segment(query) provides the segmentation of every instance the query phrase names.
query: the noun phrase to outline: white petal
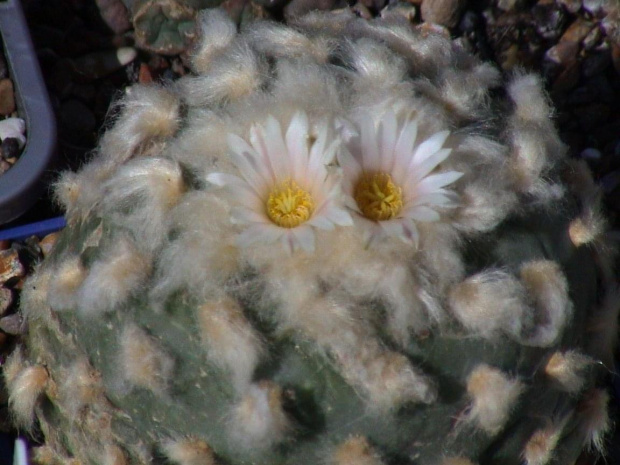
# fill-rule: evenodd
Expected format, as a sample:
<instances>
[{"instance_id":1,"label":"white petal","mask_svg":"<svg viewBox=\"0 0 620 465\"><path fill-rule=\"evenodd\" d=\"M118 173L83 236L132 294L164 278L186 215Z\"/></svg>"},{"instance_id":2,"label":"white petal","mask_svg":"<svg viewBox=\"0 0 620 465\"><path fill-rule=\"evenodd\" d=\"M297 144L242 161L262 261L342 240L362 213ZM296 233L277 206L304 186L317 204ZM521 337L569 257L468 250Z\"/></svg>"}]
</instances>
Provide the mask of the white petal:
<instances>
[{"instance_id":1,"label":"white petal","mask_svg":"<svg viewBox=\"0 0 620 465\"><path fill-rule=\"evenodd\" d=\"M297 112L292 119L287 130L285 138L291 161L293 179L299 179L303 174L309 158L308 143L308 138L309 126L307 117L304 112Z\"/></svg>"},{"instance_id":2,"label":"white petal","mask_svg":"<svg viewBox=\"0 0 620 465\"><path fill-rule=\"evenodd\" d=\"M224 173L212 173L207 176L207 181L217 186L225 188L228 193L232 195L235 200L252 209L258 210L263 203L263 201L259 195L247 182L236 176Z\"/></svg>"},{"instance_id":3,"label":"white petal","mask_svg":"<svg viewBox=\"0 0 620 465\"><path fill-rule=\"evenodd\" d=\"M291 161L291 155L287 149L280 124L271 114L267 119L265 124L263 136L268 150L268 156L276 178L282 180L290 178L293 172L293 167Z\"/></svg>"},{"instance_id":4,"label":"white petal","mask_svg":"<svg viewBox=\"0 0 620 465\"><path fill-rule=\"evenodd\" d=\"M427 158L419 164L416 164L410 167L410 172L407 177L406 184L410 184L418 181L426 176L450 155L452 149L441 149Z\"/></svg>"},{"instance_id":5,"label":"white petal","mask_svg":"<svg viewBox=\"0 0 620 465\"><path fill-rule=\"evenodd\" d=\"M401 130L395 148L394 162L391 172L397 184L402 185L408 172L408 168L411 162L418 128L417 121L409 121Z\"/></svg>"},{"instance_id":6,"label":"white petal","mask_svg":"<svg viewBox=\"0 0 620 465\"><path fill-rule=\"evenodd\" d=\"M406 212L406 217L418 221L426 222L430 222L439 221L440 217L439 213L432 209L426 206L421 205L412 208Z\"/></svg>"},{"instance_id":7,"label":"white petal","mask_svg":"<svg viewBox=\"0 0 620 465\"><path fill-rule=\"evenodd\" d=\"M233 162L243 177L257 192L262 193L266 192L273 183L273 177L263 162L261 162L259 154L244 140L238 136L233 134L228 134L228 143L230 150L229 154Z\"/></svg>"},{"instance_id":8,"label":"white petal","mask_svg":"<svg viewBox=\"0 0 620 465\"><path fill-rule=\"evenodd\" d=\"M376 128L373 119L368 114L360 123L361 144L362 162L364 171L369 171L374 172L379 171L381 162L377 140Z\"/></svg>"},{"instance_id":9,"label":"white petal","mask_svg":"<svg viewBox=\"0 0 620 465\"><path fill-rule=\"evenodd\" d=\"M463 176L463 173L454 171L449 171L451 172L446 172L428 176L418 183L415 189L419 195L423 194L432 193L438 189L446 186L454 182Z\"/></svg>"},{"instance_id":10,"label":"white petal","mask_svg":"<svg viewBox=\"0 0 620 465\"><path fill-rule=\"evenodd\" d=\"M418 146L413 157L412 163L410 166L414 164L418 165L432 155L439 151L450 134L450 131L444 130L434 134L423 142Z\"/></svg>"},{"instance_id":11,"label":"white petal","mask_svg":"<svg viewBox=\"0 0 620 465\"><path fill-rule=\"evenodd\" d=\"M236 238L237 244L241 247L245 247L257 243L272 243L280 239L287 230L283 228L280 228L272 224L256 224L250 226L239 234Z\"/></svg>"},{"instance_id":12,"label":"white petal","mask_svg":"<svg viewBox=\"0 0 620 465\"><path fill-rule=\"evenodd\" d=\"M418 230L413 220L405 217L402 221L403 231L403 236L400 238L407 242L411 243L417 248L419 240L419 235Z\"/></svg>"},{"instance_id":13,"label":"white petal","mask_svg":"<svg viewBox=\"0 0 620 465\"><path fill-rule=\"evenodd\" d=\"M345 209L339 207L333 206L328 207L324 214L328 218L335 224L341 226L353 226L353 220L351 216Z\"/></svg>"},{"instance_id":14,"label":"white petal","mask_svg":"<svg viewBox=\"0 0 620 465\"><path fill-rule=\"evenodd\" d=\"M357 161L351 154L347 148L343 147L338 153L337 158L338 158L338 162L343 171L344 178L351 183L355 182L361 175L362 171L360 164Z\"/></svg>"},{"instance_id":15,"label":"white petal","mask_svg":"<svg viewBox=\"0 0 620 465\"><path fill-rule=\"evenodd\" d=\"M395 114L392 110L388 110L381 120L378 129L378 145L381 158L381 162L380 171L389 173L392 169L393 165L397 133L397 125L398 125Z\"/></svg>"},{"instance_id":16,"label":"white petal","mask_svg":"<svg viewBox=\"0 0 620 465\"><path fill-rule=\"evenodd\" d=\"M326 230L333 230L335 226L333 222L327 217L323 214L318 214L320 215L316 215L305 224L307 224L316 228Z\"/></svg>"},{"instance_id":17,"label":"white petal","mask_svg":"<svg viewBox=\"0 0 620 465\"><path fill-rule=\"evenodd\" d=\"M244 224L253 223L264 224L268 224L272 221L264 214L262 214L252 209L241 207L236 207L231 210L231 221L236 224Z\"/></svg>"},{"instance_id":18,"label":"white petal","mask_svg":"<svg viewBox=\"0 0 620 465\"><path fill-rule=\"evenodd\" d=\"M315 248L315 240L314 233L309 226L299 226L301 227L291 229L290 232L295 238L298 246L303 250L308 253L314 252Z\"/></svg>"}]
</instances>

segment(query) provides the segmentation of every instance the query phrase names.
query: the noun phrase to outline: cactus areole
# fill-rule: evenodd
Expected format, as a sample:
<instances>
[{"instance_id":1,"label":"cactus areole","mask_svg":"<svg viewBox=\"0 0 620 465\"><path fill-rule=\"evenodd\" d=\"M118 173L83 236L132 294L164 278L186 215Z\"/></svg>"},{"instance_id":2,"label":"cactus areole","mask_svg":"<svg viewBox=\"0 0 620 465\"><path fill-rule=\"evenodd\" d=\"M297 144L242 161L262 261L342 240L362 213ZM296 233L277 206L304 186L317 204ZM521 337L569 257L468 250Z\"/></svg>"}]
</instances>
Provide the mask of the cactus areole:
<instances>
[{"instance_id":1,"label":"cactus areole","mask_svg":"<svg viewBox=\"0 0 620 465\"><path fill-rule=\"evenodd\" d=\"M289 26L259 21L241 31L217 8L199 15L200 37L191 57L192 75L164 84L128 88L113 126L103 135L94 158L79 171L61 174L55 196L65 206L68 224L54 250L24 286L21 309L29 323L29 334L7 362L4 372L14 416L23 429L40 428L46 441L33 454L40 463L127 464L320 464L347 465L572 464L584 448L602 449L609 422L603 376L609 368L618 307L596 187L586 166L569 159L555 129L539 78L522 72L505 78L492 66L478 61L446 38L417 29L393 16L368 22L345 11L309 14Z\"/></svg>"}]
</instances>

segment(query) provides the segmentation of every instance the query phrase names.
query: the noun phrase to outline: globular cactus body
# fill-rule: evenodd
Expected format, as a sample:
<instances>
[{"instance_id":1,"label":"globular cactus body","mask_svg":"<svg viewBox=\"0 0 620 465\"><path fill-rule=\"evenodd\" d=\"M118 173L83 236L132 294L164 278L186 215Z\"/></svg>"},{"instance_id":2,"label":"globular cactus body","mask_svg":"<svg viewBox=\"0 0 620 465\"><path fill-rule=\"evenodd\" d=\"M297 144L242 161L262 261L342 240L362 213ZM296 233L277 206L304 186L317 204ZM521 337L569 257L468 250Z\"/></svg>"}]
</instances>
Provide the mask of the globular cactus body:
<instances>
[{"instance_id":1,"label":"globular cactus body","mask_svg":"<svg viewBox=\"0 0 620 465\"><path fill-rule=\"evenodd\" d=\"M115 125L105 134L95 159L79 172L62 175L56 191L66 207L69 225L52 254L25 285L22 307L31 327L24 348L15 353L5 373L17 419L28 428L36 416L46 437L45 457L74 457L86 463L129 463L334 464L520 464L571 463L585 446L599 447L609 426L605 393L596 383L608 361L617 309L609 282L610 270L594 184L581 164L570 162L549 118L550 110L537 77L521 74L505 82L491 66L479 62L445 38L415 30L393 17L369 22L345 12L310 14L291 27L257 22L239 34L219 10L203 14L202 38L193 55L194 75L169 85L130 89ZM606 326L601 344L595 323ZM209 30L229 32L211 37Z\"/></svg>"}]
</instances>

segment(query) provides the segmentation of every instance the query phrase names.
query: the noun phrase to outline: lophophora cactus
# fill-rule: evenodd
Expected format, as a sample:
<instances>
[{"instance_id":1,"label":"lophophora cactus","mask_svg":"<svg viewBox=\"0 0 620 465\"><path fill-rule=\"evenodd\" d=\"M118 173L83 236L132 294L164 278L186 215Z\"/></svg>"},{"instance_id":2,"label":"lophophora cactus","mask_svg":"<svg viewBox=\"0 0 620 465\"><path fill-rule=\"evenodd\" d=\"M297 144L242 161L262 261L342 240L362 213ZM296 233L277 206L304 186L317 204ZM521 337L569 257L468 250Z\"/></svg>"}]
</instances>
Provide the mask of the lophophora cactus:
<instances>
[{"instance_id":1,"label":"lophophora cactus","mask_svg":"<svg viewBox=\"0 0 620 465\"><path fill-rule=\"evenodd\" d=\"M78 463L275 464L572 464L584 448L602 449L610 424L603 378L610 368L619 305L596 187L585 165L569 159L550 118L551 111L538 77L522 73L507 79L448 40L391 17L366 22L347 11L309 14L289 26L259 21L241 32L217 9L200 15L201 39L192 56L193 75L167 84L129 88L113 126L104 134L95 157L77 173L64 173L57 184L56 195L66 208L69 224L51 255L25 284L20 308L29 322L29 335L3 369L16 422L28 430L37 422L46 440L36 454L40 463Z\"/></svg>"}]
</instances>

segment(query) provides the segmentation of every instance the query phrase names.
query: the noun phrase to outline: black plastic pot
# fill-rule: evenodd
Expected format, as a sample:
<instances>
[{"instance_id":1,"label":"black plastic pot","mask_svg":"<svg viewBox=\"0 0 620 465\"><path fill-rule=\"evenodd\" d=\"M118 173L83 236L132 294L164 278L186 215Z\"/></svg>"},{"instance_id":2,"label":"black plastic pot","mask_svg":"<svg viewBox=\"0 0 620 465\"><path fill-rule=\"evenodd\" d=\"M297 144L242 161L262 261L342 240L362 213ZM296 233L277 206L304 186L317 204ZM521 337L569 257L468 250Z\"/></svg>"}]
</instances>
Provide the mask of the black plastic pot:
<instances>
[{"instance_id":1,"label":"black plastic pot","mask_svg":"<svg viewBox=\"0 0 620 465\"><path fill-rule=\"evenodd\" d=\"M14 85L18 115L26 121L27 141L19 160L6 172L0 176L0 224L4 224L18 217L31 207L38 199L42 192L44 175L51 163L55 154L56 138L56 122L39 66L21 5L19 0L0 0L0 32L4 48L4 52L9 68L9 73Z\"/></svg>"}]
</instances>

